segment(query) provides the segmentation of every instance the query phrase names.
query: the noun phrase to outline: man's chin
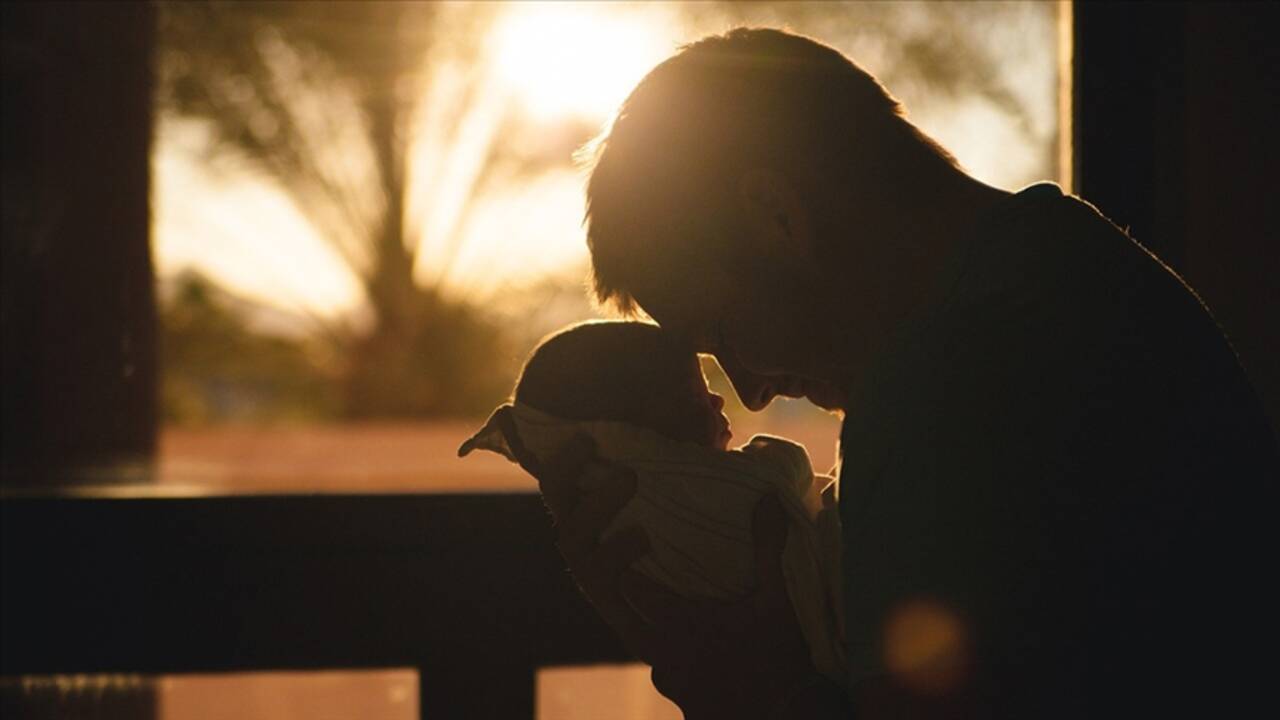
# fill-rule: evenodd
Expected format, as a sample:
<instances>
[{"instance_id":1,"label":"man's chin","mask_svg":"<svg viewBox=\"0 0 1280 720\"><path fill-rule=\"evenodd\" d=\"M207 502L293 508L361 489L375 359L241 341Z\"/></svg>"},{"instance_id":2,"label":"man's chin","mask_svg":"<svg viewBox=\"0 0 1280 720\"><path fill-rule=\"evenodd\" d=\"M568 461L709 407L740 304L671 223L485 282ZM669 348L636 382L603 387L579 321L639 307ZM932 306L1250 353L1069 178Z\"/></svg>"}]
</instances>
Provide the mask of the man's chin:
<instances>
[{"instance_id":1,"label":"man's chin","mask_svg":"<svg viewBox=\"0 0 1280 720\"><path fill-rule=\"evenodd\" d=\"M784 384L777 385L774 389L775 393L774 397L784 397L794 399L804 399L822 409L829 411L843 411L845 403L845 394L834 386L822 381L803 379L794 376Z\"/></svg>"},{"instance_id":2,"label":"man's chin","mask_svg":"<svg viewBox=\"0 0 1280 720\"><path fill-rule=\"evenodd\" d=\"M827 411L843 411L846 402L845 393L828 383L805 383L803 395L809 402Z\"/></svg>"}]
</instances>

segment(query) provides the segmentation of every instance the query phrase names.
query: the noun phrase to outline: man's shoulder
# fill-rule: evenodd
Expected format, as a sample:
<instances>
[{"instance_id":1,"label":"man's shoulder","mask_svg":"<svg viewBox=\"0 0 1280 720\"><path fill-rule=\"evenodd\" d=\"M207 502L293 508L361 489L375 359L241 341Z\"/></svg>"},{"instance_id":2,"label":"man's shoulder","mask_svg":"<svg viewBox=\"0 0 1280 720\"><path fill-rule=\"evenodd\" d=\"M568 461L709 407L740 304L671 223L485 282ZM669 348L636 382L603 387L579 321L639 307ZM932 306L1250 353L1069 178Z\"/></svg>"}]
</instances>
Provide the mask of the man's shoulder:
<instances>
[{"instance_id":1,"label":"man's shoulder","mask_svg":"<svg viewBox=\"0 0 1280 720\"><path fill-rule=\"evenodd\" d=\"M1226 338L1200 300L1173 271L1088 204L1048 188L1018 199L988 222L987 233L971 251L948 305L883 361L860 395L852 400L844 443L857 442L851 435L872 428L925 442L1036 444L1045 450L1062 438L1118 433L1155 445L1192 434L1214 422L1238 427L1256 437L1270 436L1269 424Z\"/></svg>"},{"instance_id":2,"label":"man's shoulder","mask_svg":"<svg viewBox=\"0 0 1280 720\"><path fill-rule=\"evenodd\" d=\"M1035 352L1063 353L1075 363L1055 363L1065 373L1075 367L1095 371L1085 360L1122 363L1132 357L1165 352L1170 344L1201 347L1206 352L1234 358L1226 338L1194 291L1164 262L1084 200L1036 185L989 223L988 236L979 241L960 282L953 305L939 324L937 341L962 344L958 337L980 338L1007 350L1003 359L1007 364L1046 360ZM1162 366L1193 360L1184 352L1162 358Z\"/></svg>"}]
</instances>

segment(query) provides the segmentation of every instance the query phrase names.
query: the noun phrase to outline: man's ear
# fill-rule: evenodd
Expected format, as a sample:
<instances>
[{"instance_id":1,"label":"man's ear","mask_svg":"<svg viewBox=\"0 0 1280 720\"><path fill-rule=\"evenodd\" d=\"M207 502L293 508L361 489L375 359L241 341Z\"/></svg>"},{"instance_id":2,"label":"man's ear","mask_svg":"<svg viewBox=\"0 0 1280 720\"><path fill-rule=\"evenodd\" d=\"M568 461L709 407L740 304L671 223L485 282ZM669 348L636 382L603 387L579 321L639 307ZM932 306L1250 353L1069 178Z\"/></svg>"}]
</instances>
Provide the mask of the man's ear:
<instances>
[{"instance_id":1,"label":"man's ear","mask_svg":"<svg viewBox=\"0 0 1280 720\"><path fill-rule=\"evenodd\" d=\"M808 208L802 201L795 184L784 175L776 171L764 169L753 169L743 174L739 181L738 200L744 219L756 230L754 234L776 248L799 253L804 257L813 259L813 239Z\"/></svg>"}]
</instances>

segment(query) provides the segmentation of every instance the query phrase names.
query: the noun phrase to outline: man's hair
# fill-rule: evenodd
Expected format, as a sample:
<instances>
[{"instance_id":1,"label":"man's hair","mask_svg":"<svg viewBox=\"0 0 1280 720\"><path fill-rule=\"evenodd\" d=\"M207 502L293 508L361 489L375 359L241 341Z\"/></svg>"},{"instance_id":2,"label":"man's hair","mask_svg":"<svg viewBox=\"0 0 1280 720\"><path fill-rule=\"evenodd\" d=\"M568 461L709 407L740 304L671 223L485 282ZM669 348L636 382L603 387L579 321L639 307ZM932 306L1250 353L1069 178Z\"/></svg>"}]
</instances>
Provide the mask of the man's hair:
<instances>
[{"instance_id":1,"label":"man's hair","mask_svg":"<svg viewBox=\"0 0 1280 720\"><path fill-rule=\"evenodd\" d=\"M692 349L680 344L657 326L649 323L618 321L592 321L571 326L548 336L533 351L523 369L515 391L515 401L564 419L581 421L606 420L640 423L645 419L645 398L663 383L678 384L688 377L697 356Z\"/></svg>"},{"instance_id":2,"label":"man's hair","mask_svg":"<svg viewBox=\"0 0 1280 720\"><path fill-rule=\"evenodd\" d=\"M794 181L807 176L821 183L889 195L924 185L955 167L954 158L905 119L901 105L874 78L836 50L810 39L773 29L740 28L690 44L649 72L624 102L607 132L584 150L592 166L587 191L586 225L597 302L633 317L638 311L633 293L638 279L656 277L672 283L697 280L680 276L708 264L723 264L733 245L731 217L736 203L738 178L755 167L781 172Z\"/></svg>"}]
</instances>

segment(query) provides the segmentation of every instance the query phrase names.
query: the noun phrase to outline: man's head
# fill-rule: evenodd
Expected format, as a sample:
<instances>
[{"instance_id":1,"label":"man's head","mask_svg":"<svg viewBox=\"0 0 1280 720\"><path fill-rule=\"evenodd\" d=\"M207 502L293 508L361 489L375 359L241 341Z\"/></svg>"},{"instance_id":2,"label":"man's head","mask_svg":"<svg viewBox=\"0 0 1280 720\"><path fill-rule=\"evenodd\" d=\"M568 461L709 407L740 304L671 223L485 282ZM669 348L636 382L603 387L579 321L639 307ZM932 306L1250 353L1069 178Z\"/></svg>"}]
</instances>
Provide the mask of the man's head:
<instances>
[{"instance_id":1,"label":"man's head","mask_svg":"<svg viewBox=\"0 0 1280 720\"><path fill-rule=\"evenodd\" d=\"M577 324L546 337L535 349L523 370L515 392L515 401L564 419L583 421L612 420L646 427L675 440L724 449L732 437L728 420L723 413L724 399L709 390L694 351L655 325L636 322L601 321Z\"/></svg>"},{"instance_id":2,"label":"man's head","mask_svg":"<svg viewBox=\"0 0 1280 720\"><path fill-rule=\"evenodd\" d=\"M841 348L862 341L833 318L849 301L846 286L857 286L873 304L878 297L877 243L887 243L894 220L911 210L909 199L958 174L952 158L905 120L898 102L873 78L835 50L808 39L774 30L739 29L691 44L650 72L626 100L606 136L597 144L588 191L587 229L597 300L630 315L640 309L702 350L716 355L748 408L763 408L774 395L805 395L826 408L844 405Z\"/></svg>"}]
</instances>

